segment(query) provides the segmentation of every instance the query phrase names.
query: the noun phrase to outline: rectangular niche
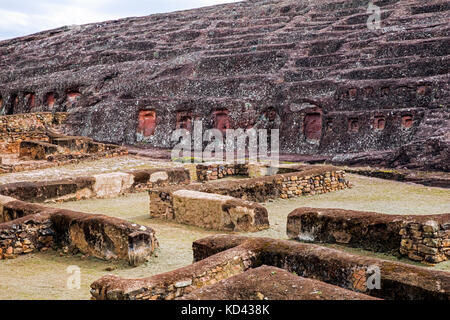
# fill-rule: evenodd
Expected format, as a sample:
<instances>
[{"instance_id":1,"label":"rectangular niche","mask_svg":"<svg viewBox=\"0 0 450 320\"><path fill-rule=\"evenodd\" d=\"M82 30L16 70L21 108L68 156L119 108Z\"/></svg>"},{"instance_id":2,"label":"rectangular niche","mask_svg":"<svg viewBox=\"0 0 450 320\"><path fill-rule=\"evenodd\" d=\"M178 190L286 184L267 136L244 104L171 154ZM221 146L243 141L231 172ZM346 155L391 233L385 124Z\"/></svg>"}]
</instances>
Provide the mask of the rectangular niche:
<instances>
[{"instance_id":1,"label":"rectangular niche","mask_svg":"<svg viewBox=\"0 0 450 320\"><path fill-rule=\"evenodd\" d=\"M50 108L53 108L55 104L56 97L54 92L50 92L46 94L44 101L45 101L45 105Z\"/></svg>"},{"instance_id":2,"label":"rectangular niche","mask_svg":"<svg viewBox=\"0 0 450 320\"><path fill-rule=\"evenodd\" d=\"M36 97L35 93L28 93L25 95L26 105L28 109L31 109L35 107L36 100Z\"/></svg>"},{"instance_id":3,"label":"rectangular niche","mask_svg":"<svg viewBox=\"0 0 450 320\"><path fill-rule=\"evenodd\" d=\"M354 133L359 132L360 125L359 120L358 118L350 118L348 122L348 131Z\"/></svg>"},{"instance_id":4,"label":"rectangular niche","mask_svg":"<svg viewBox=\"0 0 450 320\"><path fill-rule=\"evenodd\" d=\"M413 126L414 122L413 116L411 115L403 115L402 118L402 127L405 128L411 128Z\"/></svg>"},{"instance_id":5,"label":"rectangular niche","mask_svg":"<svg viewBox=\"0 0 450 320\"><path fill-rule=\"evenodd\" d=\"M139 112L137 133L143 135L144 137L148 137L154 135L156 127L156 112L153 110L145 110Z\"/></svg>"},{"instance_id":6,"label":"rectangular niche","mask_svg":"<svg viewBox=\"0 0 450 320\"><path fill-rule=\"evenodd\" d=\"M220 130L224 135L226 132L226 130L231 128L229 116L229 111L225 109L220 109L222 110L217 110L213 112L214 126L214 128Z\"/></svg>"},{"instance_id":7,"label":"rectangular niche","mask_svg":"<svg viewBox=\"0 0 450 320\"><path fill-rule=\"evenodd\" d=\"M304 134L307 140L320 140L322 135L322 114L319 112L315 112L313 113L309 113L305 115L304 124Z\"/></svg>"},{"instance_id":8,"label":"rectangular niche","mask_svg":"<svg viewBox=\"0 0 450 320\"><path fill-rule=\"evenodd\" d=\"M192 127L192 118L193 120L192 112L188 111L178 111L177 114L176 125L176 129L184 129L190 131L191 131Z\"/></svg>"},{"instance_id":9,"label":"rectangular niche","mask_svg":"<svg viewBox=\"0 0 450 320\"><path fill-rule=\"evenodd\" d=\"M8 115L13 115L19 103L19 98L17 94L13 94L11 97L10 104L6 111L7 116Z\"/></svg>"},{"instance_id":10,"label":"rectangular niche","mask_svg":"<svg viewBox=\"0 0 450 320\"><path fill-rule=\"evenodd\" d=\"M380 131L384 130L386 126L386 118L383 116L375 116L374 123L374 128L375 130Z\"/></svg>"}]
</instances>

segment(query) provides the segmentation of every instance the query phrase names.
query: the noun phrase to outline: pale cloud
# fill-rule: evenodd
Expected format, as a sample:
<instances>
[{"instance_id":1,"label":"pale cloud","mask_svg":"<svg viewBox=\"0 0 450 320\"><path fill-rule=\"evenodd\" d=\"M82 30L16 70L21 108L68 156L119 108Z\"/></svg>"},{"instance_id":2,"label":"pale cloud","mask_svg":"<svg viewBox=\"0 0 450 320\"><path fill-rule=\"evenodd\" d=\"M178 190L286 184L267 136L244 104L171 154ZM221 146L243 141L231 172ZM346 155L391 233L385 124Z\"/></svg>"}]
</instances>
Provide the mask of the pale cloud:
<instances>
[{"instance_id":1,"label":"pale cloud","mask_svg":"<svg viewBox=\"0 0 450 320\"><path fill-rule=\"evenodd\" d=\"M63 26L77 24L83 24L128 17L131 16L143 16L155 13L161 13L232 2L237 2L240 0L152 0L148 1L136 0L44 0L38 1L34 0L1 0L0 5L0 40L26 35Z\"/></svg>"}]
</instances>

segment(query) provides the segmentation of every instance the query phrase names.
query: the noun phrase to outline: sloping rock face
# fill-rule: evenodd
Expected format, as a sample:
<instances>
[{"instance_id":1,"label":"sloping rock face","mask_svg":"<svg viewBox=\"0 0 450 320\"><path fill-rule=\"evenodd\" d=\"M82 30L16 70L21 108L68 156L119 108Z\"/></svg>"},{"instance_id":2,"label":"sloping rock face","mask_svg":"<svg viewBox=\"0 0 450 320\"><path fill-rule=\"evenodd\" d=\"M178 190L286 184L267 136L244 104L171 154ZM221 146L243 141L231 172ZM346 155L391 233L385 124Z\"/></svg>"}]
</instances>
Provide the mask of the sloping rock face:
<instances>
[{"instance_id":1,"label":"sloping rock face","mask_svg":"<svg viewBox=\"0 0 450 320\"><path fill-rule=\"evenodd\" d=\"M281 152L290 153L334 155L351 152L361 155L348 161L449 171L449 61L449 5L447 1L393 0L373 1L381 10L381 29L371 30L367 25L373 12L367 13L368 0L268 1L251 0L242 2L172 13L56 29L21 38L0 42L0 104L3 115L32 111L69 111L67 130L70 134L88 136L100 141L131 144L141 143L155 147L171 147L170 134L176 128L190 129L194 120L203 120L203 128L280 128Z\"/></svg>"}]
</instances>

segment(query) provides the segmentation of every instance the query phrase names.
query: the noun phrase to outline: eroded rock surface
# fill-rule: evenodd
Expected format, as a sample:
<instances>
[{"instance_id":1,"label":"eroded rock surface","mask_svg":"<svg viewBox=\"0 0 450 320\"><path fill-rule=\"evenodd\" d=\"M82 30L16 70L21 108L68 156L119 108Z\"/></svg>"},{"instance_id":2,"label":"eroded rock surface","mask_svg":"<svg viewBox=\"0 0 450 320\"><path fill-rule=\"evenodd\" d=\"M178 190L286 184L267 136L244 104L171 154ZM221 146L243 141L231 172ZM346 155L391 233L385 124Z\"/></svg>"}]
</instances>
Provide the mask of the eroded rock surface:
<instances>
[{"instance_id":1,"label":"eroded rock surface","mask_svg":"<svg viewBox=\"0 0 450 320\"><path fill-rule=\"evenodd\" d=\"M205 128L215 128L223 131L229 128L280 128L281 152L336 155L335 163L363 163L426 169L449 170L449 91L448 86L449 66L449 7L447 1L393 0L378 0L373 3L381 8L381 29L372 30L366 25L372 12L367 12L369 2L361 0L342 1L332 0L306 1L276 0L253 0L192 10L54 29L25 37L0 42L0 104L3 115L33 111L68 111L67 132L113 143L142 144L155 147L171 147L170 134L176 128L191 129L193 120L202 120ZM349 152L358 154L343 157L339 155Z\"/></svg>"}]
</instances>

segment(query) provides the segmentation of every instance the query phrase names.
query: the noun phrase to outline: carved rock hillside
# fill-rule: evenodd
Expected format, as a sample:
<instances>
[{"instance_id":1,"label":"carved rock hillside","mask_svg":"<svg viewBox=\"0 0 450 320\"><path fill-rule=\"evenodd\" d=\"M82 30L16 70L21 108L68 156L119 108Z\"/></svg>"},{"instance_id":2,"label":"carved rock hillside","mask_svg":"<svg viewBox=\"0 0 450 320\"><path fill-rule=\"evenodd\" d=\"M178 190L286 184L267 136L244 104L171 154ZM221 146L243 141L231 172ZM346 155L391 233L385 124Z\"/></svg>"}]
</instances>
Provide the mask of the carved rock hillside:
<instances>
[{"instance_id":1,"label":"carved rock hillside","mask_svg":"<svg viewBox=\"0 0 450 320\"><path fill-rule=\"evenodd\" d=\"M171 147L170 134L177 127L190 128L194 119L201 119L205 128L280 128L281 150L286 153L335 155L335 162L376 164L425 169L449 170L449 131L450 1L379 0L373 3L381 8L381 29L371 31L367 25L369 17L367 0L268 1L250 0L238 3L221 5L185 11L61 28L24 37L0 42L0 105L3 114L42 111L66 111L70 113L66 129L68 133L88 136L103 142L132 144L141 143L154 147Z\"/></svg>"}]
</instances>

